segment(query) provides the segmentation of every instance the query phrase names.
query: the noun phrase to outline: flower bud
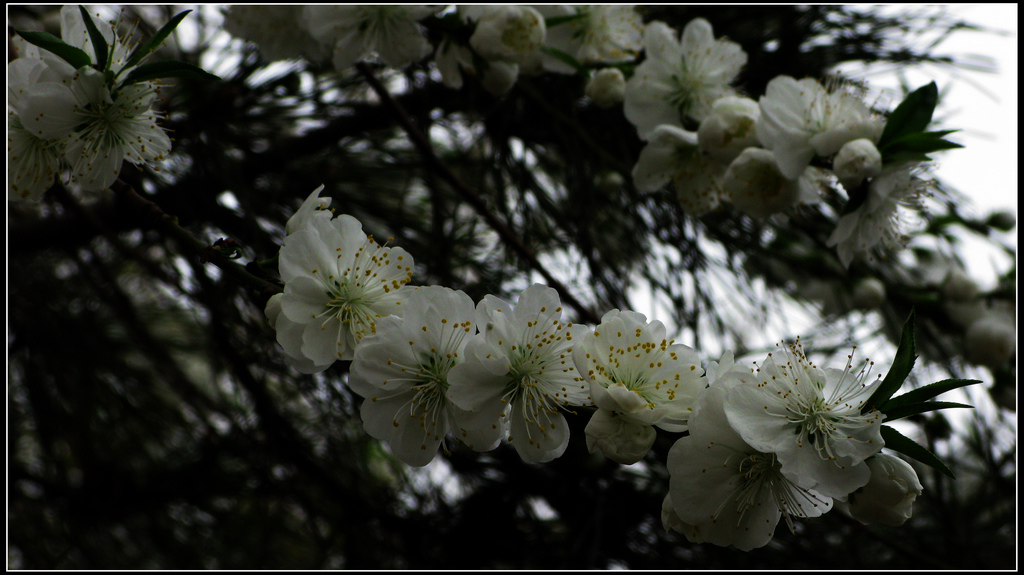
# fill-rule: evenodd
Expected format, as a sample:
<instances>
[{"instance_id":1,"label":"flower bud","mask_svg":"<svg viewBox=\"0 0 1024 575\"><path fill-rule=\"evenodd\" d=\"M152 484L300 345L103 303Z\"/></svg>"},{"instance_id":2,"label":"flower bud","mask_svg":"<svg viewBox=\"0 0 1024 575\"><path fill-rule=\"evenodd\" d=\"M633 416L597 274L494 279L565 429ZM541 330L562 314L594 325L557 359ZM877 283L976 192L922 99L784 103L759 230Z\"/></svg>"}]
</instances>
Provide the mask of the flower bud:
<instances>
[{"instance_id":1,"label":"flower bud","mask_svg":"<svg viewBox=\"0 0 1024 575\"><path fill-rule=\"evenodd\" d=\"M500 61L493 61L488 63L487 68L484 72L481 78L481 85L489 92L497 96L503 95L509 92L516 82L518 75L518 65Z\"/></svg>"},{"instance_id":2,"label":"flower bud","mask_svg":"<svg viewBox=\"0 0 1024 575\"><path fill-rule=\"evenodd\" d=\"M516 63L525 62L531 54L538 50L546 37L545 19L533 8L509 5L487 12L478 22L475 30L469 41L470 45L486 60L504 60Z\"/></svg>"},{"instance_id":3,"label":"flower bud","mask_svg":"<svg viewBox=\"0 0 1024 575\"><path fill-rule=\"evenodd\" d=\"M993 368L1006 364L1014 354L1016 343L1016 330L1012 316L1003 316L997 313L989 313L971 324L965 333L966 358L973 363Z\"/></svg>"},{"instance_id":4,"label":"flower bud","mask_svg":"<svg viewBox=\"0 0 1024 575\"><path fill-rule=\"evenodd\" d=\"M959 268L954 268L949 271L944 281L942 288L943 295L946 300L958 302L964 302L971 301L977 298L979 290L978 286L971 277L967 275L965 271Z\"/></svg>"},{"instance_id":5,"label":"flower bud","mask_svg":"<svg viewBox=\"0 0 1024 575\"><path fill-rule=\"evenodd\" d=\"M772 152L759 148L750 147L744 150L729 166L724 176L722 184L723 189L736 208L756 218L763 218L782 211L794 204L800 195L798 181L786 179L779 170Z\"/></svg>"},{"instance_id":6,"label":"flower bud","mask_svg":"<svg viewBox=\"0 0 1024 575\"><path fill-rule=\"evenodd\" d=\"M872 277L862 279L854 286L852 296L852 302L854 307L860 309L876 309L882 306L886 299L886 289L884 284L876 278Z\"/></svg>"},{"instance_id":7,"label":"flower bud","mask_svg":"<svg viewBox=\"0 0 1024 575\"><path fill-rule=\"evenodd\" d=\"M606 409L598 409L592 416L585 430L587 448L592 453L602 452L608 458L621 464L629 464L636 463L649 451L655 440L656 433L653 427L641 424Z\"/></svg>"},{"instance_id":8,"label":"flower bud","mask_svg":"<svg viewBox=\"0 0 1024 575\"><path fill-rule=\"evenodd\" d=\"M865 524L879 523L890 526L899 526L912 516L912 506L917 496L923 492L923 488L914 469L908 463L897 457L883 453L879 453L865 461L871 473L868 483L848 496L849 510L852 517Z\"/></svg>"},{"instance_id":9,"label":"flower bud","mask_svg":"<svg viewBox=\"0 0 1024 575\"><path fill-rule=\"evenodd\" d=\"M602 108L608 108L624 100L626 82L623 74L618 68L603 68L592 76L585 89L585 95L591 99L596 105Z\"/></svg>"},{"instance_id":10,"label":"flower bud","mask_svg":"<svg viewBox=\"0 0 1024 575\"><path fill-rule=\"evenodd\" d=\"M758 145L756 125L760 115L760 108L757 102L748 98L729 96L715 100L710 114L701 123L697 131L699 147L713 159L726 163L731 162L746 148Z\"/></svg>"},{"instance_id":11,"label":"flower bud","mask_svg":"<svg viewBox=\"0 0 1024 575\"><path fill-rule=\"evenodd\" d=\"M1016 217L1013 212L1006 210L1000 210L989 215L985 223L991 227L999 231L1008 232L1016 227Z\"/></svg>"},{"instance_id":12,"label":"flower bud","mask_svg":"<svg viewBox=\"0 0 1024 575\"><path fill-rule=\"evenodd\" d=\"M882 161L880 153L871 140L863 138L848 142L841 147L833 162L833 170L840 182L848 191L863 183L864 179L879 175L881 171Z\"/></svg>"}]
</instances>

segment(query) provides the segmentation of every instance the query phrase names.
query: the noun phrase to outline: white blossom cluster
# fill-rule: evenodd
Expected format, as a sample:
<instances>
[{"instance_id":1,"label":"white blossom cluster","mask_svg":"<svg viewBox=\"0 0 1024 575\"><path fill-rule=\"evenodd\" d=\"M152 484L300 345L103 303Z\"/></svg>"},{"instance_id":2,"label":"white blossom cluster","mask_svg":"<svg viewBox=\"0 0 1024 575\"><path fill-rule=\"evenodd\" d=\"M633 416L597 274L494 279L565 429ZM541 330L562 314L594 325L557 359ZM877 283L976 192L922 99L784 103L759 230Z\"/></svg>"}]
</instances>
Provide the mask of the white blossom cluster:
<instances>
[{"instance_id":1,"label":"white blossom cluster","mask_svg":"<svg viewBox=\"0 0 1024 575\"><path fill-rule=\"evenodd\" d=\"M455 441L481 452L509 443L526 462L545 463L563 455L570 440L568 416L590 416L584 432L587 449L626 465L646 458L660 430L681 435L669 452L670 487L662 509L663 524L692 540L748 550L766 545L781 519L818 517L838 505L863 523L903 524L922 489L912 466L881 451L883 414L866 403L882 381L870 377L871 362L854 369L852 354L843 369L817 367L798 343L783 343L752 369L736 363L730 351L704 369L698 351L669 339L665 325L631 310L611 310L593 327L567 321L557 290L535 283L511 303L490 295L475 303L466 293L441 286L413 286L414 258L401 247L378 243L353 216L333 214L320 186L288 221L278 264L284 291L271 297L264 311L289 364L303 374L321 373L338 361L351 361L347 386L362 398L361 415L366 433L387 443L395 457L411 466L425 466ZM661 21L645 23L633 6L517 6L314 5L310 6L230 6L224 28L261 45L268 57L328 60L340 70L368 57L401 68L432 56L444 84L459 89L469 76L498 96L512 89L520 74L587 74L586 96L600 108L619 105L645 143L631 175L638 190L654 192L671 183L684 210L695 218L728 205L754 218L765 218L821 198L822 189L839 186L847 192L852 208L840 215L828 242L844 265L902 242L904 211L928 190L917 160L882 161L886 119L845 86L783 76L772 79L757 101L731 87L748 61L740 45L715 36L710 23L698 17L679 33ZM123 162L151 165L171 150L153 107L159 89L154 81L125 81L138 64L114 23L99 25L106 49L97 46L77 7L61 11L62 41L105 65L74 67L67 60L16 38L19 56L8 65L8 188L12 199L38 199L62 170L85 190L101 190L115 182ZM1015 326L975 318L965 329L978 363L1004 363L1015 340ZM953 277L946 282L946 303L977 312L978 298ZM875 284L862 284L857 306L871 307L884 295Z\"/></svg>"},{"instance_id":2,"label":"white blossom cluster","mask_svg":"<svg viewBox=\"0 0 1024 575\"><path fill-rule=\"evenodd\" d=\"M624 114L646 143L633 169L634 185L641 191L654 192L671 183L682 207L695 218L728 205L754 218L765 218L822 199L822 190L842 186L852 201L855 192L868 198L841 216L828 241L846 268L858 257L869 258L904 246L911 212L921 209L920 199L931 183L920 177L919 161L893 161L884 165L877 146L885 125L884 116L868 107L854 91L838 82L825 86L815 80L780 76L770 81L765 94L755 101L731 86L747 63L747 55L736 42L715 37L710 22L695 18L679 33L661 21L644 22L634 6L538 5L413 6L237 6L226 11L226 29L260 44L271 57L306 57L315 61L328 59L341 70L368 56L398 68L432 56L445 86L461 88L466 74L478 77L484 88L499 95L509 92L520 74L582 73L590 77L584 94L597 106L610 108L622 102ZM427 24L442 31L436 47L426 37ZM635 64L642 52L642 59L628 79L619 64ZM471 29L470 35L452 33L451 25Z\"/></svg>"},{"instance_id":3,"label":"white blossom cluster","mask_svg":"<svg viewBox=\"0 0 1024 575\"><path fill-rule=\"evenodd\" d=\"M868 380L870 363L855 371L852 356L844 369L819 368L806 358L800 344L783 344L754 370L735 363L731 352L704 370L696 350L667 338L665 325L634 311L610 310L594 328L565 321L557 290L536 283L522 292L514 304L488 294L476 305L466 293L441 286L411 286L414 262L402 248L378 245L350 215L334 215L319 187L288 222L278 263L285 290L270 299L265 311L291 366L303 373L321 372L338 360L351 360L348 387L363 399L360 413L366 433L387 443L395 457L411 466L425 466L456 440L477 451L490 451L506 440L526 462L543 463L562 456L571 438L566 414L590 417L584 433L588 449L623 464L639 463L649 452L657 435L656 428L683 435L669 453L670 489L662 512L665 525L692 540L748 550L768 543L779 520L820 516L839 501L861 521L903 524L921 487L910 465L882 453L881 412L863 407L881 380Z\"/></svg>"},{"instance_id":4,"label":"white blossom cluster","mask_svg":"<svg viewBox=\"0 0 1024 575\"><path fill-rule=\"evenodd\" d=\"M124 82L139 62L128 65L135 46L117 33L117 22L99 23L97 27L106 44L105 48L95 48L78 6L65 6L61 11L61 34L63 42L82 51L95 63L106 54L103 71L92 65L76 68L63 59L18 37L12 39L18 55L8 66L8 198L19 200L38 200L61 172L67 173L69 180L90 191L100 191L115 182L125 160L140 167L161 160L171 147L169 137L156 121L161 117L152 107L158 96L158 84L153 81Z\"/></svg>"}]
</instances>

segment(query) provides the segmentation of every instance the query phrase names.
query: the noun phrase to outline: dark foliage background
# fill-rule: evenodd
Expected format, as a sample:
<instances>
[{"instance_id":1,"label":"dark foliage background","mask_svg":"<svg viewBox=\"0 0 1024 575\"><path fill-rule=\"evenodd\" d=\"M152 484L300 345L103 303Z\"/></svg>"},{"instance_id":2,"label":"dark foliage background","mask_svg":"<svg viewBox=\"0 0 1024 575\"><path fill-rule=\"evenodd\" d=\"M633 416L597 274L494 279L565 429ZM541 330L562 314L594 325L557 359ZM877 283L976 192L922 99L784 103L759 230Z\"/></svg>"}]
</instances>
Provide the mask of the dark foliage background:
<instances>
[{"instance_id":1,"label":"dark foliage background","mask_svg":"<svg viewBox=\"0 0 1024 575\"><path fill-rule=\"evenodd\" d=\"M916 436L947 458L959 481L919 468L926 490L903 528L865 527L838 512L779 531L768 547L748 553L691 543L661 527L660 511L668 480L663 461L675 437L664 432L642 465L624 467L588 454L582 436L587 414L571 418L573 438L564 457L546 465L525 464L506 446L482 455L457 446L427 471L408 469L362 431L357 398L345 388L347 364L341 362L315 377L289 370L261 310L272 289L201 260L202 247L226 237L238 242L250 276L275 282L274 258L282 241L284 221L321 182L337 211L354 215L376 238L389 238L416 257L415 284L461 288L476 300L488 293L510 297L540 277L526 259L493 231L472 203L411 145L393 110L374 95L355 69L339 73L304 62L268 63L251 44L224 44L212 6L186 18L191 37L178 36L159 55L199 63L222 77L222 82L177 81L160 92L175 148L161 171L125 169L121 177L201 241L197 245L114 194L91 198L55 185L40 206L8 204L8 567L38 569L315 569L320 568L521 569L1006 569L1016 565L1015 411L996 409L952 427L942 414L918 422ZM581 98L584 80L575 76L522 77L507 96L495 98L471 79L461 91L445 89L429 62L401 71L373 69L443 161L569 290L597 316L613 308L633 308L631 286L649 282L685 341L711 360L723 349L752 352L750 332L795 310L822 315L816 304L793 294L794 281L822 280L844 295L855 278L874 276L885 282L890 298L878 313L824 316L815 348L843 354L865 334L881 343L896 336L912 305L918 310L921 383L980 373L962 359L962 335L944 314L937 293L912 286L894 261L856 264L845 272L825 244L841 199L836 195L787 217L758 222L731 210L688 219L670 193L639 194L628 177L642 144L619 108L599 109ZM944 62L913 42L922 31L971 29L940 9L919 7L892 17L838 6L658 7L644 8L645 20L664 20L680 30L693 17L703 16L750 55L739 86L754 96L777 74L819 77L846 61ZM958 214L963 197L944 188L929 234L946 243L954 226L1000 247L1001 235ZM9 27L58 31L55 6L9 6ZM1015 362L983 373L985 391L998 399L1016 387ZM150 6L125 10L149 34L180 8ZM1015 300L1015 268L990 298Z\"/></svg>"}]
</instances>

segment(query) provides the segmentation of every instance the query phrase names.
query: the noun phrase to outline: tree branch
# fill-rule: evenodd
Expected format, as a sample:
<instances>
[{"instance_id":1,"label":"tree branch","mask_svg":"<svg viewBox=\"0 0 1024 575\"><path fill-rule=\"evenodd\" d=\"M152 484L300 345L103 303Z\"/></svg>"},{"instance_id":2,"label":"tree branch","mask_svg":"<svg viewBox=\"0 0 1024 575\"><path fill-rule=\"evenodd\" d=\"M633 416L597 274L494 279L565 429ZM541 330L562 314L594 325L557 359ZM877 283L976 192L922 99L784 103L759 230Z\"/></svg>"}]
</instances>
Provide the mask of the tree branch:
<instances>
[{"instance_id":1,"label":"tree branch","mask_svg":"<svg viewBox=\"0 0 1024 575\"><path fill-rule=\"evenodd\" d=\"M504 243L510 247L526 261L530 267L542 275L549 286L556 290L564 302L576 310L584 321L592 323L600 323L600 317L584 305L540 263L533 251L521 240L509 226L491 211L482 197L471 189L453 172L440 159L434 151L430 142L413 123L409 115L391 95L375 76L367 64L360 62L355 66L363 75L373 90L394 113L397 120L425 161L428 167L433 170L461 196L487 223L501 238Z\"/></svg>"}]
</instances>

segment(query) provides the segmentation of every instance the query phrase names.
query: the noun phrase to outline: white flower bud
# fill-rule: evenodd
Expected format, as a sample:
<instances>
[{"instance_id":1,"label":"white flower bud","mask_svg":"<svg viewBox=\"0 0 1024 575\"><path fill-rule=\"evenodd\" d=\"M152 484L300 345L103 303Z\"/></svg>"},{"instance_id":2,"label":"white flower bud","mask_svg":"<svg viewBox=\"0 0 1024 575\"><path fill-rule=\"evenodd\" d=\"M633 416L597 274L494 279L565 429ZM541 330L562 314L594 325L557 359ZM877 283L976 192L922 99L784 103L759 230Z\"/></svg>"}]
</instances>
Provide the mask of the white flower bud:
<instances>
[{"instance_id":1,"label":"white flower bud","mask_svg":"<svg viewBox=\"0 0 1024 575\"><path fill-rule=\"evenodd\" d=\"M1016 345L1016 330L1012 316L1003 316L997 313L989 313L971 324L965 333L967 359L973 363L993 368L1006 364L1014 354Z\"/></svg>"},{"instance_id":2,"label":"white flower bud","mask_svg":"<svg viewBox=\"0 0 1024 575\"><path fill-rule=\"evenodd\" d=\"M596 105L602 108L608 108L623 101L625 93L626 81L622 72L618 69L609 67L600 70L592 76L585 89L585 95L591 99Z\"/></svg>"},{"instance_id":3,"label":"white flower bud","mask_svg":"<svg viewBox=\"0 0 1024 575\"><path fill-rule=\"evenodd\" d=\"M871 473L868 483L849 495L849 511L852 517L865 524L879 523L890 526L899 526L912 516L912 506L917 496L923 492L923 488L914 469L908 463L897 457L883 453L879 453L865 461Z\"/></svg>"},{"instance_id":4,"label":"white flower bud","mask_svg":"<svg viewBox=\"0 0 1024 575\"><path fill-rule=\"evenodd\" d=\"M862 279L854 286L852 294L852 302L854 307L860 309L876 309L882 306L886 299L886 289L884 284L876 278L872 277Z\"/></svg>"},{"instance_id":5,"label":"white flower bud","mask_svg":"<svg viewBox=\"0 0 1024 575\"><path fill-rule=\"evenodd\" d=\"M491 61L481 78L481 85L489 92L495 95L500 96L509 92L516 82L518 75L518 65L500 61Z\"/></svg>"},{"instance_id":6,"label":"white flower bud","mask_svg":"<svg viewBox=\"0 0 1024 575\"><path fill-rule=\"evenodd\" d=\"M524 62L540 48L546 36L545 20L535 9L525 6L513 6L509 5L489 12L478 20L475 30L468 43L486 60L504 60L517 63Z\"/></svg>"},{"instance_id":7,"label":"white flower bud","mask_svg":"<svg viewBox=\"0 0 1024 575\"><path fill-rule=\"evenodd\" d=\"M944 281L942 288L944 298L951 301L960 302L964 302L971 301L977 298L979 290L978 286L971 277L967 275L965 271L959 268L954 268L949 271Z\"/></svg>"},{"instance_id":8,"label":"white flower bud","mask_svg":"<svg viewBox=\"0 0 1024 575\"><path fill-rule=\"evenodd\" d=\"M772 152L759 148L746 148L731 164L724 175L722 186L736 208L753 217L762 218L782 211L794 204L800 195L798 181L786 179L779 170Z\"/></svg>"},{"instance_id":9,"label":"white flower bud","mask_svg":"<svg viewBox=\"0 0 1024 575\"><path fill-rule=\"evenodd\" d=\"M714 159L726 163L732 161L746 148L758 145L756 125L760 115L760 108L757 102L748 98L732 96L726 96L715 101L710 114L701 123L698 129L698 142L701 149Z\"/></svg>"},{"instance_id":10,"label":"white flower bud","mask_svg":"<svg viewBox=\"0 0 1024 575\"><path fill-rule=\"evenodd\" d=\"M649 451L655 440L656 433L653 427L641 424L606 409L598 409L592 416L585 429L587 448L592 453L602 452L608 458L621 464L629 464L636 463Z\"/></svg>"},{"instance_id":11,"label":"white flower bud","mask_svg":"<svg viewBox=\"0 0 1024 575\"><path fill-rule=\"evenodd\" d=\"M833 162L833 170L840 182L847 190L851 190L862 183L865 179L879 175L881 171L882 161L880 153L871 140L864 138L848 142L841 147Z\"/></svg>"}]
</instances>

